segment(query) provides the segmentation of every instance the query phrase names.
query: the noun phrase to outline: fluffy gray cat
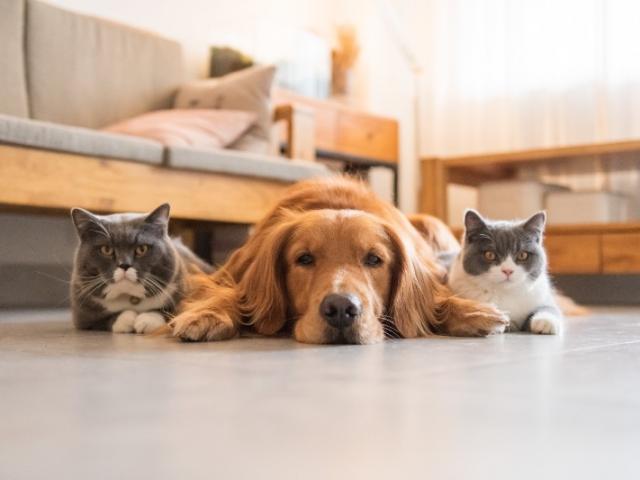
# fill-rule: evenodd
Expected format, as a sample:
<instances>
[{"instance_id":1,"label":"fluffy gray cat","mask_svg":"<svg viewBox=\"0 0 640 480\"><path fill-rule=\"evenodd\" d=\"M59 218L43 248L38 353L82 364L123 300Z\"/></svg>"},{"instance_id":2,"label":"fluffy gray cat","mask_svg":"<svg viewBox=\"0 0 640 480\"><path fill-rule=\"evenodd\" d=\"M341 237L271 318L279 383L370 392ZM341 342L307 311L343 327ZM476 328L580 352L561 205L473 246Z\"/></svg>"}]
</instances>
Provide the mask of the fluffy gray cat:
<instances>
[{"instance_id":1,"label":"fluffy gray cat","mask_svg":"<svg viewBox=\"0 0 640 480\"><path fill-rule=\"evenodd\" d=\"M211 267L200 260L177 239L171 239L168 235L170 205L164 204L147 214L116 214L100 216L79 208L75 208L70 212L80 240L76 253L71 284L71 298L74 325L80 329L110 330L119 333L148 333L162 327L168 318L172 316L185 291L186 273L193 268L209 272Z\"/></svg>"},{"instance_id":2,"label":"fluffy gray cat","mask_svg":"<svg viewBox=\"0 0 640 480\"><path fill-rule=\"evenodd\" d=\"M465 229L462 249L454 260L449 273L449 283L453 291L461 297L494 304L508 315L510 319L509 331L527 330L534 333L547 334L559 334L562 329L563 318L554 298L554 292L547 271L546 254L542 243L546 217L545 212L539 212L523 222L489 221L473 210L466 210L464 219Z\"/></svg>"}]
</instances>

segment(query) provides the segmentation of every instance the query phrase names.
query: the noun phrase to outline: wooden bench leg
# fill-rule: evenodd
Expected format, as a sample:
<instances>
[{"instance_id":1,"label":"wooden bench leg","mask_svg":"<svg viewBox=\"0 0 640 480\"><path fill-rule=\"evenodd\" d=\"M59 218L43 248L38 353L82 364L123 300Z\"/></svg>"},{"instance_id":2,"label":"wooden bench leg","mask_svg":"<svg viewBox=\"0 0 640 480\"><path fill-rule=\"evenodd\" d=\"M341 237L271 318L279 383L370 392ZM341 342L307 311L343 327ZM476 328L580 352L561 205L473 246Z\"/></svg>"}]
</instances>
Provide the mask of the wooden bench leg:
<instances>
[{"instance_id":1,"label":"wooden bench leg","mask_svg":"<svg viewBox=\"0 0 640 480\"><path fill-rule=\"evenodd\" d=\"M436 216L446 222L448 221L447 190L448 181L446 169L442 160L437 158L424 159L421 163L421 183L419 203L421 213L425 213Z\"/></svg>"}]
</instances>

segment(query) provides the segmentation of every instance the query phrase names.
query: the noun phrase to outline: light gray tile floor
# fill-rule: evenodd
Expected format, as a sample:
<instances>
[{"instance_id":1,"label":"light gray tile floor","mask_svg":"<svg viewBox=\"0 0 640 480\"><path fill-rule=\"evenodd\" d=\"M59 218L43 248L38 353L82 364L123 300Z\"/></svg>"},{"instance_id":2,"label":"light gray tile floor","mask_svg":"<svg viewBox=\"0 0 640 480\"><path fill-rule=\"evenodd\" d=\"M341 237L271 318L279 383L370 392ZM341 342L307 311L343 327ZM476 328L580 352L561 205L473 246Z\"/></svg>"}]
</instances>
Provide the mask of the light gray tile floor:
<instances>
[{"instance_id":1,"label":"light gray tile floor","mask_svg":"<svg viewBox=\"0 0 640 480\"><path fill-rule=\"evenodd\" d=\"M438 338L394 341L372 346L307 346L286 339L252 338L214 344L182 344L169 339L73 331L67 312L0 314L0 480L29 478L70 479L308 478L597 479L640 479L640 309L603 309L590 317L570 320L564 337L511 334L481 339Z\"/></svg>"}]
</instances>

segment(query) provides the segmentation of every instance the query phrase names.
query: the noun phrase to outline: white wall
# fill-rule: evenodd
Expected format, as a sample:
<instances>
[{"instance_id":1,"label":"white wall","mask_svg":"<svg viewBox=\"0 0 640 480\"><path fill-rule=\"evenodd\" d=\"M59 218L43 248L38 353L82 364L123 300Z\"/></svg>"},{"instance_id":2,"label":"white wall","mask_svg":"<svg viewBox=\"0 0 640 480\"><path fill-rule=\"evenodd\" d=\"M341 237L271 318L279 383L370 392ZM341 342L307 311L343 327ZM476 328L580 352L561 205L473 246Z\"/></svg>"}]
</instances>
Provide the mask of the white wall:
<instances>
[{"instance_id":1,"label":"white wall","mask_svg":"<svg viewBox=\"0 0 640 480\"><path fill-rule=\"evenodd\" d=\"M189 71L193 77L205 75L207 67L209 45L227 42L232 32L245 31L258 22L271 22L311 29L321 34L328 34L333 3L319 0L168 0L48 0L52 3L77 11L111 19L158 33L180 41L185 48Z\"/></svg>"},{"instance_id":2,"label":"white wall","mask_svg":"<svg viewBox=\"0 0 640 480\"><path fill-rule=\"evenodd\" d=\"M402 55L393 33L387 13L378 0L350 0L341 4L334 16L336 23L353 23L358 30L362 49L356 72L355 99L357 106L378 114L395 118L400 122L400 140L399 144L400 166L400 208L407 213L416 212L419 181L419 168L414 137L414 78L410 65ZM399 11L397 17L400 22L404 21L404 12Z\"/></svg>"}]
</instances>

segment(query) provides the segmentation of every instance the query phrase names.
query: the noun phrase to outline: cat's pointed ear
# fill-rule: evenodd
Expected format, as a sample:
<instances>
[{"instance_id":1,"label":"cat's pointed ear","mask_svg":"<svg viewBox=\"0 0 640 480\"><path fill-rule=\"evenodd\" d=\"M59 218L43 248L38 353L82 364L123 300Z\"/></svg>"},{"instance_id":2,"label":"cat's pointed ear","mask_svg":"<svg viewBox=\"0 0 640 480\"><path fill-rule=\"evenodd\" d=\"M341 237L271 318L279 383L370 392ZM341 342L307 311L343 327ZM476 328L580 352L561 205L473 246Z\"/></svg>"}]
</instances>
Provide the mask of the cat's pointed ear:
<instances>
[{"instance_id":1,"label":"cat's pointed ear","mask_svg":"<svg viewBox=\"0 0 640 480\"><path fill-rule=\"evenodd\" d=\"M157 224L165 226L168 226L170 215L170 204L164 203L155 209L146 216L145 221L147 223Z\"/></svg>"},{"instance_id":2,"label":"cat's pointed ear","mask_svg":"<svg viewBox=\"0 0 640 480\"><path fill-rule=\"evenodd\" d=\"M522 224L524 230L537 235L539 241L545 229L546 219L546 214L544 211L540 211L532 216Z\"/></svg>"},{"instance_id":3,"label":"cat's pointed ear","mask_svg":"<svg viewBox=\"0 0 640 480\"><path fill-rule=\"evenodd\" d=\"M73 208L71 211L71 217L79 237L82 238L91 231L104 231L104 227L99 217L96 215L82 208Z\"/></svg>"},{"instance_id":4,"label":"cat's pointed ear","mask_svg":"<svg viewBox=\"0 0 640 480\"><path fill-rule=\"evenodd\" d=\"M475 231L486 228L486 224L484 220L480 214L476 211L472 209L466 209L464 215L464 219L465 231L469 232Z\"/></svg>"}]
</instances>

